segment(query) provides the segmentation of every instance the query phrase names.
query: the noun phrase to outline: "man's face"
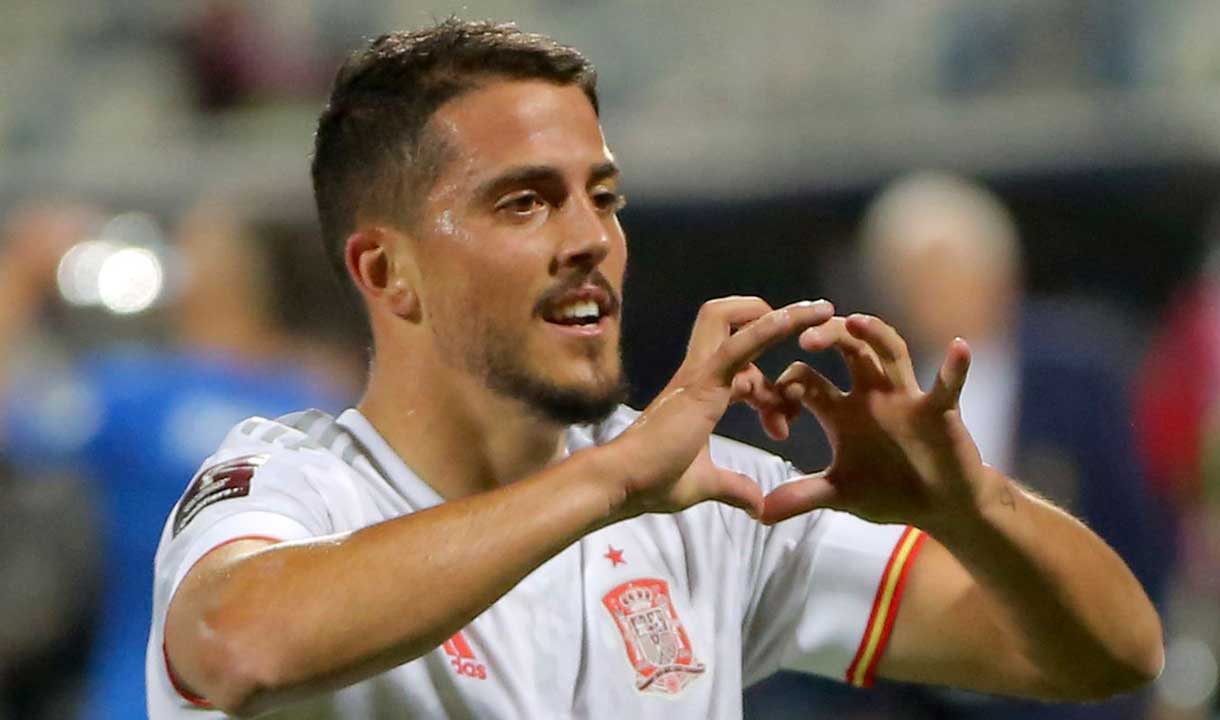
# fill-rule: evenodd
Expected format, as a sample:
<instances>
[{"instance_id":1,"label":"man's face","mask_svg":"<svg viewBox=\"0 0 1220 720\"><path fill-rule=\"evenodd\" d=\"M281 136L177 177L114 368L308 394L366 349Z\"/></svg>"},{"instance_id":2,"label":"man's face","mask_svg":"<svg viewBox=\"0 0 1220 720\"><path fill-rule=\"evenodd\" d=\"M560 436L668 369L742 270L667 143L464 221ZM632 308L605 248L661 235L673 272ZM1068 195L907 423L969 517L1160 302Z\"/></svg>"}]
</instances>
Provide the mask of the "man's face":
<instances>
[{"instance_id":1,"label":"man's face","mask_svg":"<svg viewBox=\"0 0 1220 720\"><path fill-rule=\"evenodd\" d=\"M544 418L561 423L588 422L604 417L624 396L620 355L620 297L626 261L625 237L615 214L622 202L617 188L618 176L591 104L579 88L536 81L499 81L464 95L442 106L431 120L431 128L452 152L419 212L411 248L420 272L419 292L424 318L443 361L478 378L496 392L520 400Z\"/></svg>"}]
</instances>

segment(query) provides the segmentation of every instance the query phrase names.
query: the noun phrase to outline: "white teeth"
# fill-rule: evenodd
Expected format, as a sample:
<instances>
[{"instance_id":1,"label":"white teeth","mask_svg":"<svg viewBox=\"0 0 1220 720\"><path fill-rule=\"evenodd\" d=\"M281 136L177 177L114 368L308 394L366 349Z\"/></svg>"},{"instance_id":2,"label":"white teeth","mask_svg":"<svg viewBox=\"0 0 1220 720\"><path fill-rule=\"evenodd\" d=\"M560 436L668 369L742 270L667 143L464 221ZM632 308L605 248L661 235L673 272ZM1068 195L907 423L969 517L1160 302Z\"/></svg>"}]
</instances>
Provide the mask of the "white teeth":
<instances>
[{"instance_id":1,"label":"white teeth","mask_svg":"<svg viewBox=\"0 0 1220 720\"><path fill-rule=\"evenodd\" d=\"M591 300L584 300L575 302L562 307L557 311L556 316L559 319L597 319L600 315L597 303Z\"/></svg>"}]
</instances>

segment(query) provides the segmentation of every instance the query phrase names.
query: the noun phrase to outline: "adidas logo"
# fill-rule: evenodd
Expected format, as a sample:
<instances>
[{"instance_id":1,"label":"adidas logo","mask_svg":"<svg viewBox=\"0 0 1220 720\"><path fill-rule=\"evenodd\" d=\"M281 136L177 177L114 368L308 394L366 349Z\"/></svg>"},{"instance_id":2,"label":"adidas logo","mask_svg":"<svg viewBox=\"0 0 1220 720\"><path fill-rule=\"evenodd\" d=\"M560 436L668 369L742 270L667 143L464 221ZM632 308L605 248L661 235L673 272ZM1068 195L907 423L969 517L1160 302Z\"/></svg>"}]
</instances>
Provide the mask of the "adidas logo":
<instances>
[{"instance_id":1,"label":"adidas logo","mask_svg":"<svg viewBox=\"0 0 1220 720\"><path fill-rule=\"evenodd\" d=\"M472 650L460 630L451 638L443 643L443 650L450 658L451 664L457 673L472 678L482 680L486 679L487 673L485 665L478 662Z\"/></svg>"}]
</instances>

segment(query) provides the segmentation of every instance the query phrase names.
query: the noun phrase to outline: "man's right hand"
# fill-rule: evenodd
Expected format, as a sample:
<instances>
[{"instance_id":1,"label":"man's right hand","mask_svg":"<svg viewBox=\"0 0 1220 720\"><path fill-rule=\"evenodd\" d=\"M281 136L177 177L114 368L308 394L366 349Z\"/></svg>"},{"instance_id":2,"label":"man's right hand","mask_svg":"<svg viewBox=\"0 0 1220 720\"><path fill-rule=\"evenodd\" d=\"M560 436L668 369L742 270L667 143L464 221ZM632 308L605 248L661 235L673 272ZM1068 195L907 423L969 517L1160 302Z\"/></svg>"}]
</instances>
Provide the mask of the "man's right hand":
<instances>
[{"instance_id":1,"label":"man's right hand","mask_svg":"<svg viewBox=\"0 0 1220 720\"><path fill-rule=\"evenodd\" d=\"M716 500L742 509L757 518L761 514L764 496L755 481L745 476L713 465L708 452L708 440L715 426L732 402L745 401L757 409L768 432L779 439L787 435L788 422L801 409L780 395L752 362L773 344L831 319L835 310L828 301L800 302L773 310L764 300L754 297L729 297L704 303L694 324L686 358L667 386L627 430L605 448L621 454L628 473L625 497L618 515L623 519L647 512L676 512L706 500Z\"/></svg>"}]
</instances>

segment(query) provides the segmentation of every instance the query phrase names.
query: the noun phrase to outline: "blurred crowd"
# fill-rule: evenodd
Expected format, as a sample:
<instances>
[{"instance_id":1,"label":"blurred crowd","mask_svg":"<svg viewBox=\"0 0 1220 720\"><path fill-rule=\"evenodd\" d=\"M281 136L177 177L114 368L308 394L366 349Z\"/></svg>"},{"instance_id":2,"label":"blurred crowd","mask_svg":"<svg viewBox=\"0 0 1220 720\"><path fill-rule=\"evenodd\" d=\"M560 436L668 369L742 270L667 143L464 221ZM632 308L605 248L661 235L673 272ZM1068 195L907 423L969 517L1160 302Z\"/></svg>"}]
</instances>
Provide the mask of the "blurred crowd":
<instances>
[{"instance_id":1,"label":"blurred crowd","mask_svg":"<svg viewBox=\"0 0 1220 720\"><path fill-rule=\"evenodd\" d=\"M150 617L153 557L165 517L200 464L235 423L249 416L274 416L310 407L336 412L355 402L362 368L360 327L309 230L268 215L253 199L201 197L175 219L172 232L159 235L155 219L76 200L37 197L4 213L0 246L0 348L0 490L7 511L0 548L0 690L0 718L136 718L144 716L144 662ZM104 326L83 347L73 324Z\"/></svg>"},{"instance_id":2,"label":"blurred crowd","mask_svg":"<svg viewBox=\"0 0 1220 720\"><path fill-rule=\"evenodd\" d=\"M716 18L694 5L581 3L523 0L489 5L589 51L601 68L608 129L635 189L679 193L700 218L731 194L826 196L832 187L869 187L866 208L849 214L848 238L825 253L807 253L776 240L773 252L836 259L834 266L804 275L787 256L758 270L775 284L715 286L713 292L833 298L842 309L876 311L903 331L926 381L953 336L967 337L976 353L962 409L987 462L1010 472L1091 525L1126 559L1165 616L1168 666L1154 688L1100 705L1047 705L887 684L865 691L786 672L746 692L746 717L854 720L1009 719L1217 720L1220 706L1220 220L1194 229L1206 257L1188 273L1159 269L1177 285L1168 302L1134 312L1063 277L1054 293L1036 292L1029 268L1046 265L1047 239L1025 232L1038 218L1018 215L979 179L945 172L896 173L924 157L1001 174L1119 155L1188 153L1216 145L1211 108L1195 104L1194 87L1220 79L1220 54L1211 34L1218 7L1202 0L1174 3L949 0L847 4L786 0L762 23L749 3L723 3ZM92 13L69 1L4 4L0 32L1 87L0 182L0 508L0 720L144 718L144 663L151 606L153 553L166 515L201 463L235 421L313 407L335 413L357 401L367 360L364 323L324 259L305 188L306 135L333 66L372 29L413 25L447 13L400 2L112 2ZM677 357L652 341L688 332L672 304L761 260L720 256L685 215L648 233L688 232L680 241L636 253L686 262L652 272L668 282L627 313L626 353L637 375L665 376ZM783 447L771 444L748 413L729 413L721 431L780 452L812 470L830 460L815 422L806 418ZM735 243L804 221L779 218L772 225L726 228ZM835 357L813 359L828 375L845 379ZM878 120L888 106L909 109L892 127ZM806 245L821 243L821 227L799 228ZM1164 263L1180 263L1180 244L1164 250ZM1051 102L1068 122L1049 122Z\"/></svg>"}]
</instances>

